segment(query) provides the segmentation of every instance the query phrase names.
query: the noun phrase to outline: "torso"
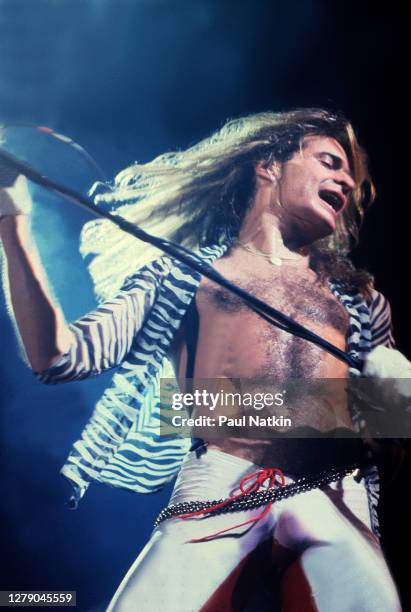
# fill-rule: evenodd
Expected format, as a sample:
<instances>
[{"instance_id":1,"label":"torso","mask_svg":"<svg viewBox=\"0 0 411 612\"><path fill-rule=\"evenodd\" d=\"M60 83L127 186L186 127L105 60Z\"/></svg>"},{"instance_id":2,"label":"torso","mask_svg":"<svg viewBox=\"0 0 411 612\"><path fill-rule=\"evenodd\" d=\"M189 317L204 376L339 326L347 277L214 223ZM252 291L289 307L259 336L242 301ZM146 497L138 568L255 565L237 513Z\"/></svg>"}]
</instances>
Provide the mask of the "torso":
<instances>
[{"instance_id":1,"label":"torso","mask_svg":"<svg viewBox=\"0 0 411 612\"><path fill-rule=\"evenodd\" d=\"M218 388L230 389L230 378L255 379L266 381L289 378L324 379L346 379L348 371L347 366L319 347L277 328L256 314L238 297L203 276L195 296L199 319L199 327L194 374L194 379L219 379ZM348 325L348 313L326 285L320 284L314 272L293 262L279 267L253 255L236 250L215 261L212 266L228 279L345 351ZM275 439L225 438L207 439L208 445L249 460L259 465L278 465L284 452L293 453L291 441ZM294 416L293 426L309 425L325 431L329 428L329 423L318 415L318 406L299 401L297 405L286 406ZM187 350L184 324L173 345L172 358L181 385L185 377L187 362ZM345 400L336 397L334 409L340 425L350 427L351 421Z\"/></svg>"}]
</instances>

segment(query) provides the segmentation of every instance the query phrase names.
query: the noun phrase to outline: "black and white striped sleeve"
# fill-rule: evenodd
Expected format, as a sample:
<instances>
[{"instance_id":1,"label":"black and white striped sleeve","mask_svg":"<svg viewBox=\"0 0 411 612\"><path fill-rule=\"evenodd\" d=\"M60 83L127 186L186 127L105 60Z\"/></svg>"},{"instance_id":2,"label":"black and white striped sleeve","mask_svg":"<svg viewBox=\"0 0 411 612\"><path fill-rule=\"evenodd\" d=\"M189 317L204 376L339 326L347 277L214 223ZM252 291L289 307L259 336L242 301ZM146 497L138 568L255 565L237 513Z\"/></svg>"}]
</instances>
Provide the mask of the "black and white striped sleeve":
<instances>
[{"instance_id":1,"label":"black and white striped sleeve","mask_svg":"<svg viewBox=\"0 0 411 612\"><path fill-rule=\"evenodd\" d=\"M371 339L371 348L381 345L391 348L395 348L395 341L393 335L391 309L389 302L383 294L374 289L372 291L372 301L370 305L370 317Z\"/></svg>"},{"instance_id":2,"label":"black and white striped sleeve","mask_svg":"<svg viewBox=\"0 0 411 612\"><path fill-rule=\"evenodd\" d=\"M55 384L78 380L88 377L97 375L120 364L129 352L133 341L143 324L155 300L159 283L159 273L154 262L142 268L132 276L128 277L116 297L107 301L97 308L69 325L73 335L73 340L70 350L62 356L48 369L36 374L37 378L44 384Z\"/></svg>"}]
</instances>

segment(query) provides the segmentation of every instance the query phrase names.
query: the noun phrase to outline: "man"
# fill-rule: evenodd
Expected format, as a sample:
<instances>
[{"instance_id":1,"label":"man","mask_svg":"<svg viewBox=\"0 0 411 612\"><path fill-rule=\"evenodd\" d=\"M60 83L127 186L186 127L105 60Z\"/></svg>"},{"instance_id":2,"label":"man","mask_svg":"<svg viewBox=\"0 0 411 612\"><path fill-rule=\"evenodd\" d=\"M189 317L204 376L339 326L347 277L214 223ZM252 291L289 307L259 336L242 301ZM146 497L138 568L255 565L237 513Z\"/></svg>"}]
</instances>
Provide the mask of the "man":
<instances>
[{"instance_id":1,"label":"man","mask_svg":"<svg viewBox=\"0 0 411 612\"><path fill-rule=\"evenodd\" d=\"M296 445L292 440L208 436L188 454L187 440L163 440L159 434L159 381L172 362L177 378L214 379L345 379L349 374L347 366L320 348L272 326L234 296L171 257L158 257L136 270L139 257L134 243L119 243L119 235L104 222L94 222L85 230L83 250L97 253L91 269L102 295L125 278L119 293L70 327L51 298L40 264L28 240L22 179L1 195L0 230L8 263L11 302L27 358L43 382L57 383L86 377L122 364L62 471L74 484L78 500L92 479L143 492L155 491L175 474L185 456L168 510L109 605L111 611L273 609L274 601L262 594L281 577L275 597L282 610L400 610L399 600L377 538L376 469L361 462L362 472L344 472L332 480L332 468L348 468L354 457L352 445L340 445L338 440L306 441ZM193 248L225 277L290 316L341 349L366 361L366 374L409 377L409 362L393 350L388 302L373 288L370 275L352 268L347 256L352 238L356 238L366 192L373 196L364 156L346 119L318 109L304 109L285 113L264 113L228 123L215 135L184 152L161 156L149 164L133 166L119 175L114 189L98 196L100 202L125 204L117 211L136 221L166 219L164 233ZM215 500L229 500L241 483L251 482L251 490L273 490L279 467L284 484L299 486L300 478L328 470L325 484L269 504L222 514L215 513ZM328 424L314 404L300 410L293 406L297 424L328 431ZM357 413L346 404L335 401L334 419L342 428L360 427ZM399 363L395 373L385 371L394 352ZM192 512L199 500L205 503L205 512Z\"/></svg>"}]
</instances>

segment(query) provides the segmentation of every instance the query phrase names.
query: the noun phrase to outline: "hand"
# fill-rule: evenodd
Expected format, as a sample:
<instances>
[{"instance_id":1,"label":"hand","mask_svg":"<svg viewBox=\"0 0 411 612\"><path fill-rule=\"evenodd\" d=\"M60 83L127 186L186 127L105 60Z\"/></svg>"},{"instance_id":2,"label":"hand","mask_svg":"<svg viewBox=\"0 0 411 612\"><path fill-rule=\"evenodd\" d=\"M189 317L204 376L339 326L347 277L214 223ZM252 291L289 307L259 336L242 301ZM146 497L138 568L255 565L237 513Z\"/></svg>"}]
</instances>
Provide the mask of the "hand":
<instances>
[{"instance_id":1,"label":"hand","mask_svg":"<svg viewBox=\"0 0 411 612\"><path fill-rule=\"evenodd\" d=\"M401 353L397 350L382 346L378 346L366 356L362 372L364 376L351 378L348 390L352 404L359 415L362 429L367 432L369 438L392 438L409 437L411 433L411 421L409 417L411 413L411 362Z\"/></svg>"},{"instance_id":2,"label":"hand","mask_svg":"<svg viewBox=\"0 0 411 612\"><path fill-rule=\"evenodd\" d=\"M18 175L14 170L0 164L0 219L7 216L26 215L30 214L32 206L32 202L28 187L26 178L22 175Z\"/></svg>"},{"instance_id":3,"label":"hand","mask_svg":"<svg viewBox=\"0 0 411 612\"><path fill-rule=\"evenodd\" d=\"M384 346L378 346L367 355L363 369L363 375L365 376L383 379L392 379L393 389L402 396L407 398L411 398L411 363L402 353L397 350L388 348Z\"/></svg>"}]
</instances>

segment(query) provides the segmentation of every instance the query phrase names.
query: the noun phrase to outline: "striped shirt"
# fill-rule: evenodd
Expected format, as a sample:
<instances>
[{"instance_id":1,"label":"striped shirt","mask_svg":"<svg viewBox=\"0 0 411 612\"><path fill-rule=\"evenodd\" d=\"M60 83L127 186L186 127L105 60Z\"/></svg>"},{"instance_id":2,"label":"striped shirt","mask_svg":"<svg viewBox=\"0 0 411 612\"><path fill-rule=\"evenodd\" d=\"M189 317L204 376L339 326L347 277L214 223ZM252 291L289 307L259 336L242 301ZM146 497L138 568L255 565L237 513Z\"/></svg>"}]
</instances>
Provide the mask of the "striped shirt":
<instances>
[{"instance_id":1,"label":"striped shirt","mask_svg":"<svg viewBox=\"0 0 411 612\"><path fill-rule=\"evenodd\" d=\"M171 439L160 436L160 403L159 390L161 378L175 378L168 354L169 348L200 283L201 275L176 259L163 256L146 265L127 278L117 296L70 325L75 340L69 352L61 357L52 367L37 375L43 383L54 384L77 380L97 375L110 368L117 368L111 383L99 401L79 440L75 444L61 472L72 483L74 490L72 505L76 505L93 480L138 492L147 493L158 491L177 474L182 460L191 445L190 439L180 438ZM363 359L370 350L380 344L390 347L394 346L391 330L391 316L389 304L382 294L373 289L372 300L367 302L356 290L348 291L337 281L329 281L329 288L347 310L349 317L347 352L356 359ZM366 481L374 530L378 534L377 506L379 485L377 468L370 468ZM202 248L197 253L208 263L222 256L230 245L229 244ZM354 410L352 416L355 428L360 427ZM350 367L350 376L359 376L360 372Z\"/></svg>"}]
</instances>

